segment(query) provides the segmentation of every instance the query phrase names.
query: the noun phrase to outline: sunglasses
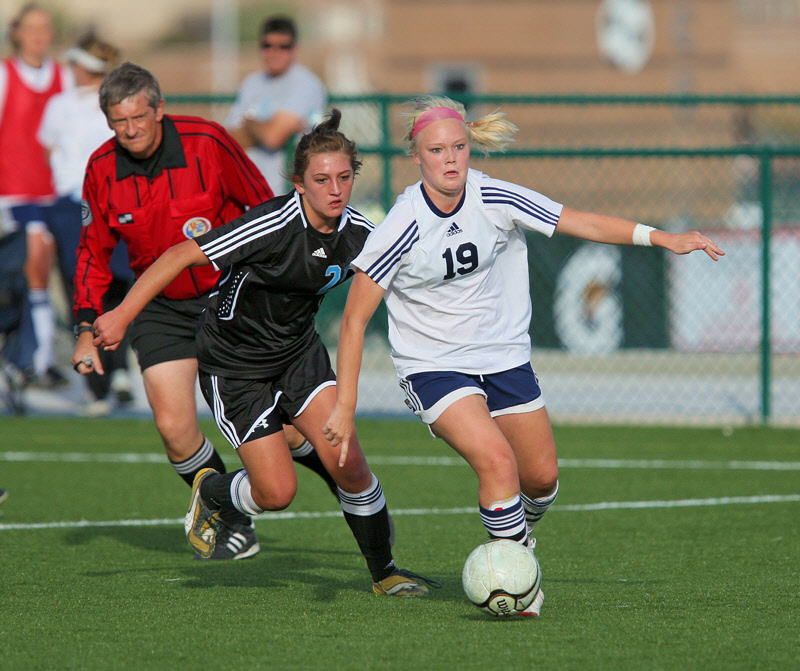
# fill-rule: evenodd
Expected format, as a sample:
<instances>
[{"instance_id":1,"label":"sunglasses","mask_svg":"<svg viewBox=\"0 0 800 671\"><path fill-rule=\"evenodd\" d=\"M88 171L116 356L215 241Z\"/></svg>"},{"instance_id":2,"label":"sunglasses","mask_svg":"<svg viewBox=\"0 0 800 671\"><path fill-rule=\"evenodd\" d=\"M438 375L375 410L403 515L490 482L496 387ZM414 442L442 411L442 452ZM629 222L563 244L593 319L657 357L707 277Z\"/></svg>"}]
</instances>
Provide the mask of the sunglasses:
<instances>
[{"instance_id":1,"label":"sunglasses","mask_svg":"<svg viewBox=\"0 0 800 671\"><path fill-rule=\"evenodd\" d=\"M270 42L265 41L260 44L261 48L266 50L271 49L277 49L287 51L293 48L294 44L278 44Z\"/></svg>"}]
</instances>

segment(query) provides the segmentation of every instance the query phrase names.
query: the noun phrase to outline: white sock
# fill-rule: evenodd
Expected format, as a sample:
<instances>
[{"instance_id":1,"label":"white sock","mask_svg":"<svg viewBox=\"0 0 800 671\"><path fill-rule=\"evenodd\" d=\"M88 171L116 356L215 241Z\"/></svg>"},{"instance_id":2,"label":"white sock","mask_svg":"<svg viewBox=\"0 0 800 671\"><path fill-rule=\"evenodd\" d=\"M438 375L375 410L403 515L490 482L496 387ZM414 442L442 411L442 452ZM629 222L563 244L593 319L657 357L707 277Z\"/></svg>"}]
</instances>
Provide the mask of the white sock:
<instances>
[{"instance_id":1,"label":"white sock","mask_svg":"<svg viewBox=\"0 0 800 671\"><path fill-rule=\"evenodd\" d=\"M302 444L295 448L290 448L291 455L293 459L301 457L306 456L314 451L314 449L310 442L307 440Z\"/></svg>"},{"instance_id":2,"label":"white sock","mask_svg":"<svg viewBox=\"0 0 800 671\"><path fill-rule=\"evenodd\" d=\"M362 492L353 494L345 492L340 488L337 487L341 506L343 511L357 516L368 516L376 514L386 506L385 497L380 484L376 476L371 474L372 480L370 486Z\"/></svg>"},{"instance_id":3,"label":"white sock","mask_svg":"<svg viewBox=\"0 0 800 671\"><path fill-rule=\"evenodd\" d=\"M252 497L250 481L246 472L243 468L241 471L237 472L230 485L230 491L233 503L235 508L246 515L257 515L265 511L257 506Z\"/></svg>"},{"instance_id":4,"label":"white sock","mask_svg":"<svg viewBox=\"0 0 800 671\"><path fill-rule=\"evenodd\" d=\"M43 376L49 368L54 365L55 314L49 299L49 291L45 289L33 289L28 292L34 331L37 342L37 347L33 359L34 371L37 376Z\"/></svg>"}]
</instances>

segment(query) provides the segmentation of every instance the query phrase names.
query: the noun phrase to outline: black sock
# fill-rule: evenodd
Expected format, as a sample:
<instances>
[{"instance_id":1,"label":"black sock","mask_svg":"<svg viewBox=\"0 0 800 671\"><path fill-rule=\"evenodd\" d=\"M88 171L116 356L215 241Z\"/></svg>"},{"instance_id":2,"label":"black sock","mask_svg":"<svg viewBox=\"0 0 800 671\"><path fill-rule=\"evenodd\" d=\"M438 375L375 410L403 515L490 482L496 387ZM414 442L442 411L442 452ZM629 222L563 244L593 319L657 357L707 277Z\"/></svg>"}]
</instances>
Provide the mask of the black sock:
<instances>
[{"instance_id":1,"label":"black sock","mask_svg":"<svg viewBox=\"0 0 800 671\"><path fill-rule=\"evenodd\" d=\"M370 488L358 494L348 494L339 489L339 496L344 515L364 557L374 582L384 579L395 570L390 543L390 528L388 511L383 493L377 478L373 474L373 482Z\"/></svg>"},{"instance_id":2,"label":"black sock","mask_svg":"<svg viewBox=\"0 0 800 671\"><path fill-rule=\"evenodd\" d=\"M226 471L224 463L213 445L205 436L203 442L193 456L186 460L181 462L170 462L175 470L186 483L191 487L198 472L206 468L211 468L221 473L225 473Z\"/></svg>"},{"instance_id":3,"label":"black sock","mask_svg":"<svg viewBox=\"0 0 800 671\"><path fill-rule=\"evenodd\" d=\"M319 475L324 481L334 496L338 499L338 488L335 482L324 466L318 454L307 440L303 445L291 451L293 461L302 465Z\"/></svg>"},{"instance_id":4,"label":"black sock","mask_svg":"<svg viewBox=\"0 0 800 671\"><path fill-rule=\"evenodd\" d=\"M227 523L249 525L252 521L250 517L241 512L234 506L230 490L231 484L236 474L244 469L240 469L234 472L208 476L201 484L200 493L206 503L219 508L219 517Z\"/></svg>"}]
</instances>

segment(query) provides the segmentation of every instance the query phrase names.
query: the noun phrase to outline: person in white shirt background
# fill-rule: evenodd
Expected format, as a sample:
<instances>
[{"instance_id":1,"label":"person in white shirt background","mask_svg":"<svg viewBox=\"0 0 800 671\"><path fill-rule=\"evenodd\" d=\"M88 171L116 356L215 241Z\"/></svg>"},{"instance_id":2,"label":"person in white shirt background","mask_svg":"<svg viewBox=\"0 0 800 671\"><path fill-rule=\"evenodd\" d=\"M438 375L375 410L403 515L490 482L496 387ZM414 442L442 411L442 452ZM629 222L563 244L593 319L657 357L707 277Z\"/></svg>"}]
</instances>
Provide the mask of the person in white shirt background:
<instances>
[{"instance_id":1,"label":"person in white shirt background","mask_svg":"<svg viewBox=\"0 0 800 671\"><path fill-rule=\"evenodd\" d=\"M30 380L46 389L65 385L68 381L55 365L55 316L50 300L48 285L54 254L54 244L47 228L48 210L55 197L51 172L36 136L46 101L55 94L73 87L72 73L48 55L55 35L49 11L32 2L22 7L10 24L9 35L13 55L0 62L0 206L5 214L0 254L0 271L7 277L20 275L27 284L27 289L15 288L8 309L20 311L19 319L7 319L11 326L4 325L4 372L9 410L18 413L25 412L23 391Z\"/></svg>"},{"instance_id":2,"label":"person in white shirt background","mask_svg":"<svg viewBox=\"0 0 800 671\"><path fill-rule=\"evenodd\" d=\"M113 135L99 103L99 89L105 75L119 63L119 50L90 33L82 38L63 55L74 74L76 87L55 95L47 102L38 135L39 142L45 147L53 174L58 198L52 208L49 223L56 245L60 271L68 306L72 303L77 248L82 230L81 203L83 179L88 159L93 151ZM125 406L133 400L127 364L127 347L122 347L112 352L100 352L106 375L94 373L86 376L87 398L82 413L94 416L110 413L109 390L114 392L118 405ZM121 301L133 281L124 241L115 247L110 263L114 278L105 296L106 310L112 309Z\"/></svg>"},{"instance_id":3,"label":"person in white shirt background","mask_svg":"<svg viewBox=\"0 0 800 671\"><path fill-rule=\"evenodd\" d=\"M263 71L251 73L243 81L225 122L226 128L245 149L276 195L286 194L292 187L291 182L285 179L287 168L287 144L299 134L305 132L321 120L327 106L327 96L323 83L310 69L296 62L298 33L294 20L284 16L274 16L266 18L261 28L259 45L264 66Z\"/></svg>"}]
</instances>

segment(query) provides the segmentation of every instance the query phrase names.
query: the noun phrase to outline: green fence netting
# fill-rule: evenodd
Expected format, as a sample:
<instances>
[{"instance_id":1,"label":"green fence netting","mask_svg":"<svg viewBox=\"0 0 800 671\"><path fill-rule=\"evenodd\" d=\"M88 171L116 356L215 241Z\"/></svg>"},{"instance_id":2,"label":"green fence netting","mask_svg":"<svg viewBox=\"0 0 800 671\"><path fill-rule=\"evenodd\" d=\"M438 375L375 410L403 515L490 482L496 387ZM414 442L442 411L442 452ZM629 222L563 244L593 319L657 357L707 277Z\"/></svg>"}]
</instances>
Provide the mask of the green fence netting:
<instances>
[{"instance_id":1,"label":"green fence netting","mask_svg":"<svg viewBox=\"0 0 800 671\"><path fill-rule=\"evenodd\" d=\"M473 166L495 177L520 183L577 209L616 214L671 231L700 230L714 238L727 253L718 264L699 254L677 257L661 250L598 245L556 235L551 239L528 236L533 317L530 331L534 349L532 363L539 376L551 415L558 421L736 425L750 423L797 425L800 421L800 117L800 97L738 96L540 96L474 96L462 98L472 119L500 107L520 128L512 149L489 158L473 157ZM403 153L400 115L410 95L331 96L331 104L343 109L343 130L358 142L364 163L354 194L354 205L378 223L403 188L419 179L418 169ZM407 414L389 357L385 313L379 313L369 328L360 393L360 413ZM318 326L334 357L346 288L340 288L326 298ZM231 97L170 96L167 107L220 119Z\"/></svg>"}]
</instances>

